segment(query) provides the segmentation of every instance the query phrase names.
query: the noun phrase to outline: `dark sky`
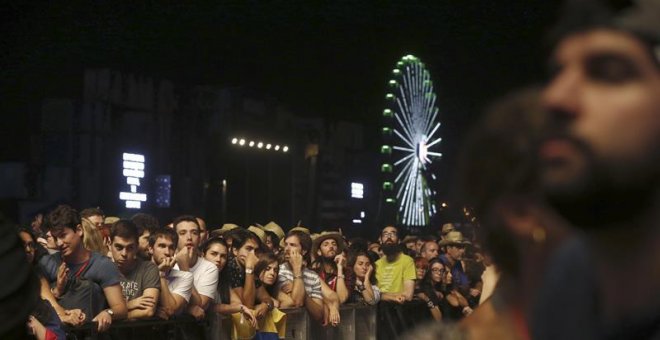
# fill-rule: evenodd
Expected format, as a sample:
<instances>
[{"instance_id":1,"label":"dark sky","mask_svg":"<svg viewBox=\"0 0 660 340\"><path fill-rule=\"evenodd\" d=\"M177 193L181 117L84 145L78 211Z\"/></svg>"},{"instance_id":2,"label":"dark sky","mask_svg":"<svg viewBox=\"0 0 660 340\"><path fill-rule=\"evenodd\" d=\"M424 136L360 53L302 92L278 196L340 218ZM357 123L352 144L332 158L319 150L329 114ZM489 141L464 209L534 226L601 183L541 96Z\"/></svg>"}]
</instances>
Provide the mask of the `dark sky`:
<instances>
[{"instance_id":1,"label":"dark sky","mask_svg":"<svg viewBox=\"0 0 660 340\"><path fill-rule=\"evenodd\" d=\"M8 116L43 96L81 96L80 79L73 76L86 67L109 67L124 71L168 78L182 85L202 84L246 87L277 98L297 114L305 116L323 116L333 119L348 119L377 126L384 103L387 82L393 65L405 54L415 54L428 66L435 85L446 140L459 139L482 105L513 88L542 78L544 56L541 39L557 8L553 1L538 1L522 4L510 1L393 1L375 0L371 1L224 1L193 5L183 2L167 5L140 2L60 2L53 4L5 4L2 26L2 90L6 99L2 104L2 114L21 128L28 124L25 118Z\"/></svg>"}]
</instances>

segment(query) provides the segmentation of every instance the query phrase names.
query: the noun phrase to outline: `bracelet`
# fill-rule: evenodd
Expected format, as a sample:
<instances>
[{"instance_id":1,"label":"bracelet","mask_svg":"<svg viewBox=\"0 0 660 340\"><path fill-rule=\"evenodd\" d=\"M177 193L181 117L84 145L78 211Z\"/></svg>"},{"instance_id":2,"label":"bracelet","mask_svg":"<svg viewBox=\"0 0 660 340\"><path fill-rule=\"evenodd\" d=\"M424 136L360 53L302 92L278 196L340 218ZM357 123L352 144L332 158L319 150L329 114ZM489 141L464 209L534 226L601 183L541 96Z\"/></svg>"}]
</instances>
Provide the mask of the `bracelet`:
<instances>
[{"instance_id":1,"label":"bracelet","mask_svg":"<svg viewBox=\"0 0 660 340\"><path fill-rule=\"evenodd\" d=\"M345 279L345 276L343 275L337 275L337 278Z\"/></svg>"},{"instance_id":2,"label":"bracelet","mask_svg":"<svg viewBox=\"0 0 660 340\"><path fill-rule=\"evenodd\" d=\"M431 309L435 308L436 307L434 303L432 302L434 301L429 300L428 302L427 300L427 304L426 302L428 308Z\"/></svg>"},{"instance_id":3,"label":"bracelet","mask_svg":"<svg viewBox=\"0 0 660 340\"><path fill-rule=\"evenodd\" d=\"M299 275L294 275L294 279L302 279L303 277L303 275L301 274Z\"/></svg>"}]
</instances>

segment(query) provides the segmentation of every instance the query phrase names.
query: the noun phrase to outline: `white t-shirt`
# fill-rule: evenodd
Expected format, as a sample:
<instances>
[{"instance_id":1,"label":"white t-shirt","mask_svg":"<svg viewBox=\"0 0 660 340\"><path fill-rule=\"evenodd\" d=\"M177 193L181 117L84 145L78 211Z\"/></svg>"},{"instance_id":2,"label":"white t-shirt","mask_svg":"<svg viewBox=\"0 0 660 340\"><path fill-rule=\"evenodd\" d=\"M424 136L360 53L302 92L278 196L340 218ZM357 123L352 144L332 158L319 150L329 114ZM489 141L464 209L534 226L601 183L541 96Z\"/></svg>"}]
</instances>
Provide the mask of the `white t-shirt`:
<instances>
[{"instance_id":1,"label":"white t-shirt","mask_svg":"<svg viewBox=\"0 0 660 340\"><path fill-rule=\"evenodd\" d=\"M170 292L179 295L189 302L192 293L193 281L193 277L192 273L178 270L172 269L166 278L168 282L168 288Z\"/></svg>"},{"instance_id":2,"label":"white t-shirt","mask_svg":"<svg viewBox=\"0 0 660 340\"><path fill-rule=\"evenodd\" d=\"M200 257L198 257L196 264L190 268L190 271L193 275L193 284L198 293L210 298L211 300L215 300L217 289L219 274L219 272L216 265ZM179 269L178 264L173 268Z\"/></svg>"}]
</instances>

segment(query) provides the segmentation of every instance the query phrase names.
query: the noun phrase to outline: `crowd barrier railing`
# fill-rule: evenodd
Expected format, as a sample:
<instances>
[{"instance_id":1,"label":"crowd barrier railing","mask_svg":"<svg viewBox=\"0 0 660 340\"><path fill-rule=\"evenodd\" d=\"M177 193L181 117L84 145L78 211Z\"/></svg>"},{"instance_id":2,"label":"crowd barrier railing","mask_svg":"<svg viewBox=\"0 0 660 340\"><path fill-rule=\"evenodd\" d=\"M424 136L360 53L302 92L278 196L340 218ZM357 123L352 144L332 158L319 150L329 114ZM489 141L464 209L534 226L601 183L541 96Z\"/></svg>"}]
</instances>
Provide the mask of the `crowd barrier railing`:
<instances>
[{"instance_id":1,"label":"crowd barrier railing","mask_svg":"<svg viewBox=\"0 0 660 340\"><path fill-rule=\"evenodd\" d=\"M198 321L186 315L168 320L154 319L114 322L108 332L102 333L97 333L97 324L93 322L76 327L69 327L65 329L69 338L94 340L99 339L134 339L138 340L155 339L161 340L190 339L230 340L231 318L222 314L210 313L205 320ZM287 315L285 339L305 340L309 339L320 340L330 339L363 340L375 340L377 327L376 308L372 306L349 304L341 306L340 311L341 322L337 327L323 326L319 323L312 320L305 308L281 309Z\"/></svg>"}]
</instances>

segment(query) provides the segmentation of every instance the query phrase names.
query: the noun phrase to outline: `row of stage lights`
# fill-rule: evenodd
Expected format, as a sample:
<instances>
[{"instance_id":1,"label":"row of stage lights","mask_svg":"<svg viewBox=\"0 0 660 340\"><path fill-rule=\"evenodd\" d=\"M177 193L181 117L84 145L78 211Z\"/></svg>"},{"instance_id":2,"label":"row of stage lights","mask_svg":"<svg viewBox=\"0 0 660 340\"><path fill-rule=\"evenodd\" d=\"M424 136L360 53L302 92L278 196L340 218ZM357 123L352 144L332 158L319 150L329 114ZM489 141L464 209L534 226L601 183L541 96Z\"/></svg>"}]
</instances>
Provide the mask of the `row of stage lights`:
<instances>
[{"instance_id":1,"label":"row of stage lights","mask_svg":"<svg viewBox=\"0 0 660 340\"><path fill-rule=\"evenodd\" d=\"M244 146L247 144L248 147L255 147L259 149L265 148L267 150L281 151L285 153L289 151L289 147L285 145L281 146L278 144L274 145L270 143L264 143L260 141L256 142L252 140L248 141L243 138L232 138L231 143L235 145Z\"/></svg>"}]
</instances>

